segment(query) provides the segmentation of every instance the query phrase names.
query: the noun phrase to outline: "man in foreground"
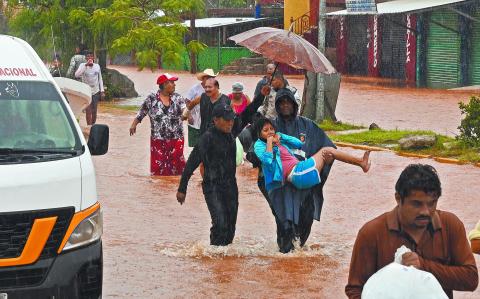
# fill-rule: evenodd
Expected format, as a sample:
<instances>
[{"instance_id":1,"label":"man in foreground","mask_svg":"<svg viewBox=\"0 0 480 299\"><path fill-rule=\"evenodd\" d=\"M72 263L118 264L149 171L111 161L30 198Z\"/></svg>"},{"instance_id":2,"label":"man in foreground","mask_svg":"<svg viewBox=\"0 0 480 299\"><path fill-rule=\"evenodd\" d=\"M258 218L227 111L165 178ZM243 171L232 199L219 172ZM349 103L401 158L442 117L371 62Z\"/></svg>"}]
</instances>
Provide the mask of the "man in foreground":
<instances>
[{"instance_id":1,"label":"man in foreground","mask_svg":"<svg viewBox=\"0 0 480 299\"><path fill-rule=\"evenodd\" d=\"M397 206L391 211L384 214L365 224L359 231L353 250L350 268L348 283L345 289L347 296L351 299L356 298L360 299L363 287L369 278L376 272L393 261L396 250L403 245L412 250L402 255L402 264L406 266L413 266L418 269L432 273L437 279L449 298L453 298L453 290L462 291L474 291L478 284L478 271L468 242L463 224L454 214L436 209L438 199L441 195L441 185L436 171L431 165L411 164L401 174L395 186Z\"/></svg>"}]
</instances>

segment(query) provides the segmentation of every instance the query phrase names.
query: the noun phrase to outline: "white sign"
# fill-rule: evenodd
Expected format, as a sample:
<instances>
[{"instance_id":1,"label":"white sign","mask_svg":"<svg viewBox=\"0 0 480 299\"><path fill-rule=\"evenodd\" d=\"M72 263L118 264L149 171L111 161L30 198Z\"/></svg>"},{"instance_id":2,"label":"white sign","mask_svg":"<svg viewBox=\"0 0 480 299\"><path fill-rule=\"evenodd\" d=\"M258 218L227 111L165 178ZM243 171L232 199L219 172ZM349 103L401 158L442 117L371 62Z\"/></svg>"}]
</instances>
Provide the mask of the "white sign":
<instances>
[{"instance_id":1,"label":"white sign","mask_svg":"<svg viewBox=\"0 0 480 299\"><path fill-rule=\"evenodd\" d=\"M356 12L373 13L377 13L377 6L375 0L346 0L346 4L347 12Z\"/></svg>"}]
</instances>

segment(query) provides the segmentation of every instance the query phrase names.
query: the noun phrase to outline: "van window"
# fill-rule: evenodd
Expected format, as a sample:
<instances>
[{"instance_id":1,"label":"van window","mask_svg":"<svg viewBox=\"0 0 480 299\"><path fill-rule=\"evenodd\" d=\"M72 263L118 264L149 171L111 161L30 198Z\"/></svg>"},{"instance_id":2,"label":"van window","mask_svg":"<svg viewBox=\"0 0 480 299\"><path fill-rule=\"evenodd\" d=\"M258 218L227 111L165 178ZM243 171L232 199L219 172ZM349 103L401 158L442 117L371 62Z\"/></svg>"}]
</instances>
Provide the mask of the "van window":
<instances>
[{"instance_id":1,"label":"van window","mask_svg":"<svg viewBox=\"0 0 480 299\"><path fill-rule=\"evenodd\" d=\"M0 149L7 150L33 150L37 151L44 150L53 153L57 150L68 151L80 151L82 147L80 140L71 118L67 111L66 106L52 83L46 82L0 81Z\"/></svg>"}]
</instances>

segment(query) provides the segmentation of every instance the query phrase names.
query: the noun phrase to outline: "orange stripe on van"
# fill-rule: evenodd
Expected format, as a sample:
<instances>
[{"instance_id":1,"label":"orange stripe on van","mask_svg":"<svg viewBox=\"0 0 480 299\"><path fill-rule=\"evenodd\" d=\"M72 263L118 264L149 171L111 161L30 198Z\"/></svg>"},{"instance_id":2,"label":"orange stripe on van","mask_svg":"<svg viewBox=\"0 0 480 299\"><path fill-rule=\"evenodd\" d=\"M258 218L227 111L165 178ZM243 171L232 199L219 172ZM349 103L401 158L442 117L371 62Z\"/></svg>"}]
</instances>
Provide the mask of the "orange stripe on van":
<instances>
[{"instance_id":1,"label":"orange stripe on van","mask_svg":"<svg viewBox=\"0 0 480 299\"><path fill-rule=\"evenodd\" d=\"M72 233L81 222L100 208L100 205L97 201L97 203L90 207L82 211L77 212L73 217L68 228L63 240L58 250L59 254L63 249L69 238Z\"/></svg>"},{"instance_id":2,"label":"orange stripe on van","mask_svg":"<svg viewBox=\"0 0 480 299\"><path fill-rule=\"evenodd\" d=\"M16 258L0 259L0 267L17 266L31 264L37 261L46 243L57 220L57 217L50 217L48 218L43 218L35 219L30 233L28 239L20 256Z\"/></svg>"}]
</instances>

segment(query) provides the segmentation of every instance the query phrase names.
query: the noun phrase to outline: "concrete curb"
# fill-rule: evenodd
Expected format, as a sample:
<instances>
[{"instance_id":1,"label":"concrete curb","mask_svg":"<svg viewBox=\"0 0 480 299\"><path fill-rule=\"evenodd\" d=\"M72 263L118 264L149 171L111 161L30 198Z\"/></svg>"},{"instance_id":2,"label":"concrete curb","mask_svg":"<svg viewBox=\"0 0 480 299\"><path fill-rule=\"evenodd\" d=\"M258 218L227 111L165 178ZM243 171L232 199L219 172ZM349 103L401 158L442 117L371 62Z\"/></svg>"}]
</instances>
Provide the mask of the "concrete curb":
<instances>
[{"instance_id":1,"label":"concrete curb","mask_svg":"<svg viewBox=\"0 0 480 299\"><path fill-rule=\"evenodd\" d=\"M399 152L384 148L371 146L354 144L343 142L334 142L334 144L340 147L347 147L355 149L374 151L386 151L394 153L400 156L414 158L424 158L432 159L440 163L452 164L461 165L471 164L477 167L480 167L480 163L470 163L453 158L437 157L429 155L412 153L408 152Z\"/></svg>"},{"instance_id":2,"label":"concrete curb","mask_svg":"<svg viewBox=\"0 0 480 299\"><path fill-rule=\"evenodd\" d=\"M374 151L392 151L390 150L385 148L369 146L365 145L361 145L348 143L344 142L334 142L334 144L340 147L348 147L356 149Z\"/></svg>"}]
</instances>

